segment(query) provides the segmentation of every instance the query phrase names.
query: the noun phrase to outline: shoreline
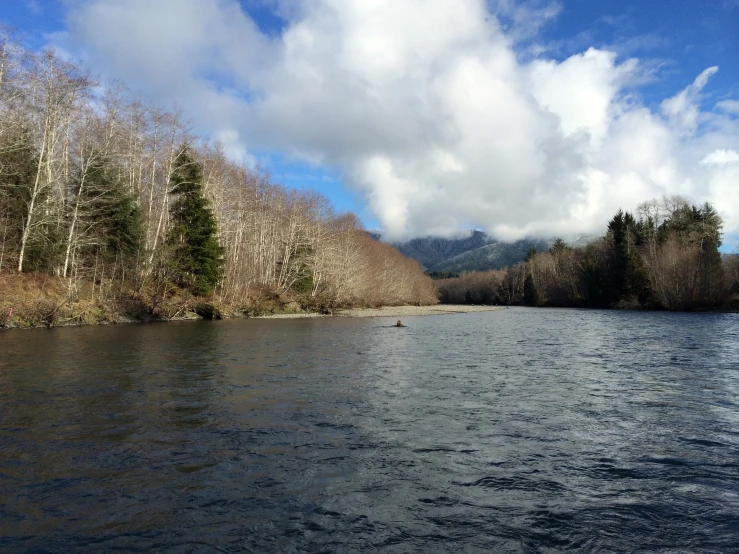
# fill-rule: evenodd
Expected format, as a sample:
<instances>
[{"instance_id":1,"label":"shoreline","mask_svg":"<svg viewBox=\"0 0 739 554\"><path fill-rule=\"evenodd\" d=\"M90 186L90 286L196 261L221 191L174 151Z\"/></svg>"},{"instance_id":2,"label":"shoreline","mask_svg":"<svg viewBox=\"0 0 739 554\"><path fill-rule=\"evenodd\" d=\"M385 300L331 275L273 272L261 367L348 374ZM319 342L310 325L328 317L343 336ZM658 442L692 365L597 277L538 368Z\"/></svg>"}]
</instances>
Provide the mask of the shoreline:
<instances>
[{"instance_id":1,"label":"shoreline","mask_svg":"<svg viewBox=\"0 0 739 554\"><path fill-rule=\"evenodd\" d=\"M502 310L508 306L483 306L439 304L423 306L410 305L406 306L388 306L377 308L345 308L335 310L333 314L323 314L315 312L271 313L265 313L258 315L243 315L225 312L221 317L213 318L226 320L243 319L305 319L328 318L357 318L390 317L397 318L483 312ZM138 319L124 316L96 322L72 321L63 321L50 324L37 324L28 326L0 325L0 331L71 327L83 327L103 325L120 325L196 321L202 321L210 319L197 315L193 312L187 312L186 315L167 319L161 318L154 318Z\"/></svg>"},{"instance_id":2,"label":"shoreline","mask_svg":"<svg viewBox=\"0 0 739 554\"><path fill-rule=\"evenodd\" d=\"M253 319L288 319L344 317L359 318L382 317L408 317L442 315L461 313L471 313L504 310L506 306L482 306L464 305L438 304L426 306L389 306L377 308L357 308L339 309L332 315L327 315L315 313L269 314L251 317Z\"/></svg>"}]
</instances>

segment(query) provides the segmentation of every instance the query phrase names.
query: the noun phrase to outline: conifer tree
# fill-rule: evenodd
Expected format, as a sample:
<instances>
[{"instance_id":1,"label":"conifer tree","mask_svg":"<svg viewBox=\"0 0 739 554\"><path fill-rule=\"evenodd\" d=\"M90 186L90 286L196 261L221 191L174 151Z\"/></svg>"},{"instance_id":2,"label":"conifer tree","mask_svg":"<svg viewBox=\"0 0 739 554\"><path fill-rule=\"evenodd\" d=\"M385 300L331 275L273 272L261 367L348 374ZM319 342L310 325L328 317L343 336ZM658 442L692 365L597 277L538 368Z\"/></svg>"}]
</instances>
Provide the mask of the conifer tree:
<instances>
[{"instance_id":1,"label":"conifer tree","mask_svg":"<svg viewBox=\"0 0 739 554\"><path fill-rule=\"evenodd\" d=\"M572 250L567 245L561 238L557 238L556 240L550 249L549 252L554 255L560 254L569 250Z\"/></svg>"},{"instance_id":2,"label":"conifer tree","mask_svg":"<svg viewBox=\"0 0 739 554\"><path fill-rule=\"evenodd\" d=\"M37 213L31 224L27 224L34 185L34 179L38 170L39 156L27 131L21 130L17 135L13 135L0 149L0 226L2 246L0 250L4 256L6 248L12 245L20 250L25 228L27 233L24 254L25 262L23 266L25 271L52 271L58 259L61 243L61 234L51 217L43 217ZM46 187L40 189L35 198L36 206L45 204L51 191Z\"/></svg>"},{"instance_id":3,"label":"conifer tree","mask_svg":"<svg viewBox=\"0 0 739 554\"><path fill-rule=\"evenodd\" d=\"M76 242L81 253L89 258L93 257L106 264L119 264L125 267L138 253L143 237L143 225L141 211L134 199L125 189L113 164L105 156L95 151L79 171L73 183L74 200L69 207L71 214L70 218L69 243ZM65 260L65 273L68 260ZM92 263L88 258L87 265Z\"/></svg>"},{"instance_id":4,"label":"conifer tree","mask_svg":"<svg viewBox=\"0 0 739 554\"><path fill-rule=\"evenodd\" d=\"M529 306L539 306L539 295L532 274L528 273L524 282L524 286L523 301L524 305Z\"/></svg>"},{"instance_id":5,"label":"conifer tree","mask_svg":"<svg viewBox=\"0 0 739 554\"><path fill-rule=\"evenodd\" d=\"M23 230L26 207L30 197L30 191L37 166L37 155L28 134L22 133L19 137L14 137L7 139L0 149L0 228L2 247L0 254L4 265L8 265L8 254L19 248L21 237Z\"/></svg>"},{"instance_id":6,"label":"conifer tree","mask_svg":"<svg viewBox=\"0 0 739 554\"><path fill-rule=\"evenodd\" d=\"M693 273L689 279L691 283L682 307L713 306L720 300L725 287L721 253L720 252L723 222L713 206L709 203L699 206L691 206L686 203L673 212L662 224L659 229L660 238L663 243L672 238L676 239L684 251L693 251L696 259L692 270L686 265L683 269L684 274Z\"/></svg>"},{"instance_id":7,"label":"conifer tree","mask_svg":"<svg viewBox=\"0 0 739 554\"><path fill-rule=\"evenodd\" d=\"M183 146L177 159L170 182L171 186L170 194L177 196L170 209L171 223L167 241L172 249L172 268L174 279L180 286L189 288L196 296L204 296L210 294L222 277L224 264L224 249L218 242L216 221L202 190L202 170L200 164L193 160L187 146Z\"/></svg>"},{"instance_id":8,"label":"conifer tree","mask_svg":"<svg viewBox=\"0 0 739 554\"><path fill-rule=\"evenodd\" d=\"M609 223L608 228L613 245L615 256L612 274L613 283L612 302L638 300L642 302L647 301L651 293L645 268L637 250L642 242L641 233L643 226L638 224L632 214L619 210Z\"/></svg>"}]
</instances>

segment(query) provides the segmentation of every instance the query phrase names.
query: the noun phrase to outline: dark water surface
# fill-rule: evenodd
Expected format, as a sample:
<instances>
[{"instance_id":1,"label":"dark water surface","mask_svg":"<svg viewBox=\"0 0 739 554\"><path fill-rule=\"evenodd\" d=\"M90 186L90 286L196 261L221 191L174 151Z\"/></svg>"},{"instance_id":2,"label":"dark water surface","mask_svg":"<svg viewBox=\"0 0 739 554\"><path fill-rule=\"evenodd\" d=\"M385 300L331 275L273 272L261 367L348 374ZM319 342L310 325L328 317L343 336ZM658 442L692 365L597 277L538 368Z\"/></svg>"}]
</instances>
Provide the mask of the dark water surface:
<instances>
[{"instance_id":1,"label":"dark water surface","mask_svg":"<svg viewBox=\"0 0 739 554\"><path fill-rule=\"evenodd\" d=\"M739 316L731 314L685 314L511 309L499 312L408 318L404 330L390 327L395 319L255 320L3 332L0 336L0 551L323 552L364 551L403 552L598 552L739 552Z\"/></svg>"}]
</instances>

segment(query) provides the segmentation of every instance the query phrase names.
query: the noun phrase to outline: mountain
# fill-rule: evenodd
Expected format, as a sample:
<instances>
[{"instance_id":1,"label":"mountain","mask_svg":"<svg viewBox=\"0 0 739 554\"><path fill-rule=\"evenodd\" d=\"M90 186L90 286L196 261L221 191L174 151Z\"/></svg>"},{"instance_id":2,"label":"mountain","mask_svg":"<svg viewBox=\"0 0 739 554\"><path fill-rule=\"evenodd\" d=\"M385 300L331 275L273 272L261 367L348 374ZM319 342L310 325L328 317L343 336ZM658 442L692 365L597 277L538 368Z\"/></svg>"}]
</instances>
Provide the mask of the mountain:
<instances>
[{"instance_id":1,"label":"mountain","mask_svg":"<svg viewBox=\"0 0 739 554\"><path fill-rule=\"evenodd\" d=\"M435 237L416 238L404 243L393 245L403 254L418 261L429 271L443 271L455 273L503 268L524 260L532 247L540 252L548 250L556 239L525 239L513 242L500 242L480 231L474 231L469 237L450 239ZM572 246L583 246L592 241L595 237L581 236L568 243Z\"/></svg>"},{"instance_id":2,"label":"mountain","mask_svg":"<svg viewBox=\"0 0 739 554\"><path fill-rule=\"evenodd\" d=\"M416 260L429 270L435 270L437 264L443 261L485 246L491 241L484 232L474 231L470 237L455 239L449 239L434 237L416 238L402 244L393 244L397 249L406 256Z\"/></svg>"}]
</instances>

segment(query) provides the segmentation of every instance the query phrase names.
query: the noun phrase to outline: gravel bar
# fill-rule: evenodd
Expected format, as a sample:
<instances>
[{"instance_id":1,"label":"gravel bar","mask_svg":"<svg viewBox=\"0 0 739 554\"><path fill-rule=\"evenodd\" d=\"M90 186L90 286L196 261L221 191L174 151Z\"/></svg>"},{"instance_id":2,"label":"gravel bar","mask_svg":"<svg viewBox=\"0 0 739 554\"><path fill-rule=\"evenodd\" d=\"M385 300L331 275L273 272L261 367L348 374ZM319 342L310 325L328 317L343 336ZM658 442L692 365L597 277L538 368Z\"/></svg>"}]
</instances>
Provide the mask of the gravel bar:
<instances>
[{"instance_id":1,"label":"gravel bar","mask_svg":"<svg viewBox=\"0 0 739 554\"><path fill-rule=\"evenodd\" d=\"M433 306L409 306L383 307L374 309L370 308L349 309L337 311L337 316L352 317L405 317L418 316L439 315L455 313L464 313L492 311L504 309L504 307L494 306L452 305L435 305Z\"/></svg>"},{"instance_id":2,"label":"gravel bar","mask_svg":"<svg viewBox=\"0 0 739 554\"><path fill-rule=\"evenodd\" d=\"M438 315L457 313L465 313L491 311L506 309L504 307L496 306L450 305L436 305L432 306L392 306L377 308L360 308L337 310L334 316L345 317L404 317ZM325 317L331 317L314 313L296 313L294 314L275 314L260 316L258 318L279 319L291 319Z\"/></svg>"}]
</instances>

